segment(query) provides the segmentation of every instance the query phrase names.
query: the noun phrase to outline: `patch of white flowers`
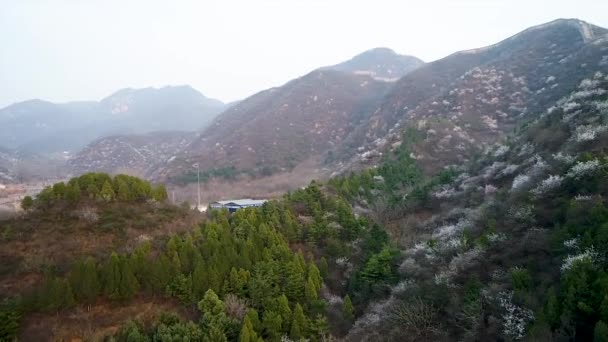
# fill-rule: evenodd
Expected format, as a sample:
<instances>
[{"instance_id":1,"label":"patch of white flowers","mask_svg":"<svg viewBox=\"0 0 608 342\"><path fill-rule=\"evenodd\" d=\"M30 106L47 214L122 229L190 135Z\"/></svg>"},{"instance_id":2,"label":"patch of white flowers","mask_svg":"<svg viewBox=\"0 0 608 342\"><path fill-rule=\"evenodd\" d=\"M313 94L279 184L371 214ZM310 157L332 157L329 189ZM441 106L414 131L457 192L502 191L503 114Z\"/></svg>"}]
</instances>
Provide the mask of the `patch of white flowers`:
<instances>
[{"instance_id":1,"label":"patch of white flowers","mask_svg":"<svg viewBox=\"0 0 608 342\"><path fill-rule=\"evenodd\" d=\"M573 238L568 240L567 240L563 242L564 247L574 249L578 248L578 244L579 242L577 238Z\"/></svg>"},{"instance_id":2,"label":"patch of white flowers","mask_svg":"<svg viewBox=\"0 0 608 342\"><path fill-rule=\"evenodd\" d=\"M595 140L599 134L603 132L608 130L608 125L584 125L576 127L576 141L581 142Z\"/></svg>"},{"instance_id":3,"label":"patch of white flowers","mask_svg":"<svg viewBox=\"0 0 608 342\"><path fill-rule=\"evenodd\" d=\"M600 168L600 164L599 160L595 159L584 162L579 162L576 164L568 171L567 176L576 179L578 179L583 176L594 172Z\"/></svg>"},{"instance_id":4,"label":"patch of white flowers","mask_svg":"<svg viewBox=\"0 0 608 342\"><path fill-rule=\"evenodd\" d=\"M512 174L519 169L519 165L511 164L510 164L500 171L498 175L501 176L507 176Z\"/></svg>"},{"instance_id":5,"label":"patch of white flowers","mask_svg":"<svg viewBox=\"0 0 608 342\"><path fill-rule=\"evenodd\" d=\"M574 198L575 201L588 201L592 199L593 198L589 195L585 195L577 194Z\"/></svg>"},{"instance_id":6,"label":"patch of white flowers","mask_svg":"<svg viewBox=\"0 0 608 342\"><path fill-rule=\"evenodd\" d=\"M570 269L576 263L584 261L588 261L592 262L596 259L598 255L595 251L593 247L591 247L583 252L575 255L569 255L564 261L561 267L561 271L564 272Z\"/></svg>"},{"instance_id":7,"label":"patch of white flowers","mask_svg":"<svg viewBox=\"0 0 608 342\"><path fill-rule=\"evenodd\" d=\"M433 196L439 199L443 199L450 198L456 195L456 191L453 188L449 187L447 188L443 188L438 191L433 193Z\"/></svg>"},{"instance_id":8,"label":"patch of white flowers","mask_svg":"<svg viewBox=\"0 0 608 342\"><path fill-rule=\"evenodd\" d=\"M527 175L523 174L519 174L514 178L511 189L512 191L516 190L520 188L526 184L530 181L530 177Z\"/></svg>"},{"instance_id":9,"label":"patch of white flowers","mask_svg":"<svg viewBox=\"0 0 608 342\"><path fill-rule=\"evenodd\" d=\"M545 179L534 189L531 192L536 195L541 195L556 188L560 186L563 179L563 177L558 175L550 175L549 177Z\"/></svg>"},{"instance_id":10,"label":"patch of white flowers","mask_svg":"<svg viewBox=\"0 0 608 342\"><path fill-rule=\"evenodd\" d=\"M568 102L562 105L562 110L563 108L564 112L570 112L580 107L580 104L575 102Z\"/></svg>"},{"instance_id":11,"label":"patch of white flowers","mask_svg":"<svg viewBox=\"0 0 608 342\"><path fill-rule=\"evenodd\" d=\"M506 145L498 145L498 147L493 151L492 155L495 157L499 157L505 155L510 149L510 147Z\"/></svg>"},{"instance_id":12,"label":"patch of white flowers","mask_svg":"<svg viewBox=\"0 0 608 342\"><path fill-rule=\"evenodd\" d=\"M506 312L502 315L503 323L503 333L507 336L515 340L521 339L524 337L527 324L535 319L532 311L514 304L512 300L513 295L513 291L503 291L498 294L497 298L499 306Z\"/></svg>"},{"instance_id":13,"label":"patch of white flowers","mask_svg":"<svg viewBox=\"0 0 608 342\"><path fill-rule=\"evenodd\" d=\"M583 99L594 96L606 94L606 90L604 89L594 89L590 90L583 90L573 93L570 98L573 99Z\"/></svg>"},{"instance_id":14,"label":"patch of white flowers","mask_svg":"<svg viewBox=\"0 0 608 342\"><path fill-rule=\"evenodd\" d=\"M601 83L597 80L583 79L579 85L579 88L584 89L595 89Z\"/></svg>"},{"instance_id":15,"label":"patch of white flowers","mask_svg":"<svg viewBox=\"0 0 608 342\"><path fill-rule=\"evenodd\" d=\"M533 152L534 152L534 147L530 142L529 144L528 142L521 146L520 151L518 154L518 156L522 156L530 154Z\"/></svg>"},{"instance_id":16,"label":"patch of white flowers","mask_svg":"<svg viewBox=\"0 0 608 342\"><path fill-rule=\"evenodd\" d=\"M570 164L574 162L576 158L573 156L569 156L571 155L564 154L560 151L559 153L555 154L552 155L553 159L560 162L567 164Z\"/></svg>"},{"instance_id":17,"label":"patch of white flowers","mask_svg":"<svg viewBox=\"0 0 608 342\"><path fill-rule=\"evenodd\" d=\"M494 243L505 241L507 238L506 234L504 233L491 233L487 235L487 238L489 242Z\"/></svg>"}]
</instances>

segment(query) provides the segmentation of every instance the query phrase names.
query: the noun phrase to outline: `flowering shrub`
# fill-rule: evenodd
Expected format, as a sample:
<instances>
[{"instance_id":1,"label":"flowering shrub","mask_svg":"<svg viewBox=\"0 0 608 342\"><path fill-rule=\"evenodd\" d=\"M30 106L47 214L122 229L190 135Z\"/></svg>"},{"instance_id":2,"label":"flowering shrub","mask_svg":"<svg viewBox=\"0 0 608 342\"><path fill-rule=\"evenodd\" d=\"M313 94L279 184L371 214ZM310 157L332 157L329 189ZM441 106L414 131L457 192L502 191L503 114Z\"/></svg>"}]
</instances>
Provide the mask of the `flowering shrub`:
<instances>
[{"instance_id":1,"label":"flowering shrub","mask_svg":"<svg viewBox=\"0 0 608 342\"><path fill-rule=\"evenodd\" d=\"M526 184L530 181L530 177L527 175L523 174L519 174L514 178L511 189L512 191L516 190L520 188Z\"/></svg>"},{"instance_id":2,"label":"flowering shrub","mask_svg":"<svg viewBox=\"0 0 608 342\"><path fill-rule=\"evenodd\" d=\"M558 175L550 175L549 177L545 179L534 189L531 192L536 195L541 195L558 187L559 187L563 179L563 177Z\"/></svg>"},{"instance_id":3,"label":"flowering shrub","mask_svg":"<svg viewBox=\"0 0 608 342\"><path fill-rule=\"evenodd\" d=\"M519 166L514 164L508 164L504 169L500 171L498 175L501 176L507 176L512 174L519 169Z\"/></svg>"},{"instance_id":4,"label":"flowering shrub","mask_svg":"<svg viewBox=\"0 0 608 342\"><path fill-rule=\"evenodd\" d=\"M575 138L577 142L579 142L595 140L599 134L607 130L608 130L608 125L584 125L576 127L576 136Z\"/></svg>"},{"instance_id":5,"label":"flowering shrub","mask_svg":"<svg viewBox=\"0 0 608 342\"><path fill-rule=\"evenodd\" d=\"M497 296L498 304L505 312L502 316L503 322L503 333L507 336L515 340L524 338L526 325L530 322L534 320L534 315L531 310L518 306L512 302L513 292L509 291L503 291Z\"/></svg>"},{"instance_id":6,"label":"flowering shrub","mask_svg":"<svg viewBox=\"0 0 608 342\"><path fill-rule=\"evenodd\" d=\"M509 152L510 148L509 146L499 144L497 148L493 151L492 155L495 157L499 157L502 156L508 152Z\"/></svg>"},{"instance_id":7,"label":"flowering shrub","mask_svg":"<svg viewBox=\"0 0 608 342\"><path fill-rule=\"evenodd\" d=\"M560 162L567 164L570 164L574 162L576 158L573 156L569 156L571 155L564 154L560 151L559 153L555 154L552 155L553 159Z\"/></svg>"},{"instance_id":8,"label":"flowering shrub","mask_svg":"<svg viewBox=\"0 0 608 342\"><path fill-rule=\"evenodd\" d=\"M567 176L575 179L579 179L581 177L594 172L595 171L600 168L600 164L599 160L595 159L584 162L579 162L576 164L568 171Z\"/></svg>"},{"instance_id":9,"label":"flowering shrub","mask_svg":"<svg viewBox=\"0 0 608 342\"><path fill-rule=\"evenodd\" d=\"M569 255L564 261L561 267L561 271L564 272L571 268L575 264L579 262L585 261L594 262L598 256L593 247L591 247L583 252L575 255Z\"/></svg>"}]
</instances>

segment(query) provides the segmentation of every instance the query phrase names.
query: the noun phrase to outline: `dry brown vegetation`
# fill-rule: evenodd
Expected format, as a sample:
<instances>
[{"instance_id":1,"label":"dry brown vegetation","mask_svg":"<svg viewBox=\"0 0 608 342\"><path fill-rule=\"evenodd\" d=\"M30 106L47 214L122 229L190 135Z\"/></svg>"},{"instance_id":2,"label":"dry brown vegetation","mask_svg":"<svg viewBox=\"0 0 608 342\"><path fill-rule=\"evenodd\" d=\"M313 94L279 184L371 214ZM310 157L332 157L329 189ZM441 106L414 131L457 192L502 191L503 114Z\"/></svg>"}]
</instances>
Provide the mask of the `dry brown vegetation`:
<instances>
[{"instance_id":1,"label":"dry brown vegetation","mask_svg":"<svg viewBox=\"0 0 608 342\"><path fill-rule=\"evenodd\" d=\"M19 340L26 341L102 341L105 337L116 333L122 324L129 319L137 320L148 326L152 324L162 312L171 312L176 313L182 317L191 319L195 317L195 312L187 310L181 305L173 300L154 298L138 298L126 304L109 303L101 301L92 307L81 306L58 313L38 313L30 315L23 321Z\"/></svg>"},{"instance_id":2,"label":"dry brown vegetation","mask_svg":"<svg viewBox=\"0 0 608 342\"><path fill-rule=\"evenodd\" d=\"M4 261L0 267L0 294L9 295L36 285L42 277L42 273L49 267L55 267L61 272L67 270L76 259L86 256L104 258L113 251L128 251L144 241L157 241L170 234L191 230L200 220L200 216L194 212L167 205L129 204L107 204L84 204L76 208L56 207L43 211L36 211L0 223L0 259Z\"/></svg>"}]
</instances>

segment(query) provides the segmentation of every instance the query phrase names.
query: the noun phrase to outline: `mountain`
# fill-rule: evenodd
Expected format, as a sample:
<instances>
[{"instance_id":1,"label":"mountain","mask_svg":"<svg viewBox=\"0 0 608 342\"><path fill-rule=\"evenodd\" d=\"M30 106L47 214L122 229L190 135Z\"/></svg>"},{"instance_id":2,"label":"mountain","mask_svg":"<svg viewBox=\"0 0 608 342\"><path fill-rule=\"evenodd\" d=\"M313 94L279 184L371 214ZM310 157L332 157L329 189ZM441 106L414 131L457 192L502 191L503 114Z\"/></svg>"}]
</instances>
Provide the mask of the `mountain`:
<instances>
[{"instance_id":1,"label":"mountain","mask_svg":"<svg viewBox=\"0 0 608 342\"><path fill-rule=\"evenodd\" d=\"M349 60L336 65L323 68L321 69L328 69L363 75L367 75L379 81L396 81L403 76L425 63L417 57L405 55L400 55L388 48L376 48L364 52L356 56Z\"/></svg>"},{"instance_id":2,"label":"mountain","mask_svg":"<svg viewBox=\"0 0 608 342\"><path fill-rule=\"evenodd\" d=\"M123 135L104 137L92 142L68 160L68 167L73 174L80 174L93 171L100 172L145 175L160 163L166 162L183 148L195 137L197 133L177 131L169 132L162 131L138 135Z\"/></svg>"},{"instance_id":3,"label":"mountain","mask_svg":"<svg viewBox=\"0 0 608 342\"><path fill-rule=\"evenodd\" d=\"M340 143L352 129L366 120L371 108L376 107L389 87L388 83L375 80L368 76L329 70L316 70L300 78L291 81L283 86L263 91L235 104L219 116L166 167L159 169L156 175L160 178L178 176L192 169L191 165L198 162L202 170L226 168L234 168L240 173L246 173L258 176L287 171L308 160L321 158L327 150Z\"/></svg>"},{"instance_id":4,"label":"mountain","mask_svg":"<svg viewBox=\"0 0 608 342\"><path fill-rule=\"evenodd\" d=\"M14 166L15 160L14 152L4 148L0 147L0 183L8 183L14 181L14 175L12 171Z\"/></svg>"},{"instance_id":5,"label":"mountain","mask_svg":"<svg viewBox=\"0 0 608 342\"><path fill-rule=\"evenodd\" d=\"M136 89L124 89L98 102L74 102L59 104L36 100L17 103L0 110L0 146L39 153L58 153L78 150L93 140L105 135L132 133L146 133L157 130L195 130L204 126L223 109L223 104L219 101L207 98L189 86Z\"/></svg>"},{"instance_id":6,"label":"mountain","mask_svg":"<svg viewBox=\"0 0 608 342\"><path fill-rule=\"evenodd\" d=\"M153 177L174 179L192 172L192 165L197 162L206 170L232 168L230 174L248 174L257 177L299 169L301 179L323 177L377 165L387 154L408 139L404 132L416 132L424 137L411 147L412 153L426 172L434 173L448 165L465 162L488 149L492 144L505 138L512 129L533 119L550 104L562 97L582 80L608 67L608 47L607 30L576 19L560 19L525 30L492 46L458 52L436 61L418 65L395 82L383 82L373 78L372 74L387 76L381 71L395 68L375 68L401 58L388 49L373 49L335 67L322 68L280 87L258 93L229 109L170 163L154 172Z\"/></svg>"},{"instance_id":7,"label":"mountain","mask_svg":"<svg viewBox=\"0 0 608 342\"><path fill-rule=\"evenodd\" d=\"M495 142L505 137L505 132L530 119L565 94L583 79L588 78L597 71L606 71L608 67L608 30L574 19L560 19L545 24L530 28L497 44L478 49L458 52L439 60L424 65L407 74L396 83L379 108L371 115L369 120L356 130L351 140L361 143L358 154L349 160L371 164L377 163L380 153L401 143L404 126L424 131L425 139L413 148L413 152L427 171L437 170L446 165L465 161ZM338 147L336 155L347 156L350 149Z\"/></svg>"}]
</instances>

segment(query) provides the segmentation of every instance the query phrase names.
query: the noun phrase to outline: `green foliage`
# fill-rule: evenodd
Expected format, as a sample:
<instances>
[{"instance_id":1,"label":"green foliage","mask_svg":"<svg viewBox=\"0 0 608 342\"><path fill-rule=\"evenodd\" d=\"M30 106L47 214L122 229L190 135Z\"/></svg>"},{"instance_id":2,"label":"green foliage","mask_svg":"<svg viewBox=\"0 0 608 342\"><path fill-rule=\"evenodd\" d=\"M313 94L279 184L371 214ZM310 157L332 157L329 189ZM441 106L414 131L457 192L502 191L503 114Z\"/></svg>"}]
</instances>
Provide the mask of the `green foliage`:
<instances>
[{"instance_id":1,"label":"green foliage","mask_svg":"<svg viewBox=\"0 0 608 342\"><path fill-rule=\"evenodd\" d=\"M101 286L98 278L95 260L89 257L89 258L77 262L70 273L69 279L76 301L84 303L89 303L96 299L99 294Z\"/></svg>"},{"instance_id":2,"label":"green foliage","mask_svg":"<svg viewBox=\"0 0 608 342\"><path fill-rule=\"evenodd\" d=\"M117 175L113 178L107 174L103 173L88 173L81 176L70 179L67 184L60 182L44 189L36 196L35 201L28 197L26 205L29 209L33 206L47 207L55 203L65 202L71 205L76 205L84 199L95 200L102 200L108 202L127 202L153 200L161 202L166 200L167 196L166 189L162 184L154 187L148 182L133 176L123 175Z\"/></svg>"},{"instance_id":3,"label":"green foliage","mask_svg":"<svg viewBox=\"0 0 608 342\"><path fill-rule=\"evenodd\" d=\"M21 202L21 208L26 211L31 209L33 207L34 203L34 202L31 196L28 195L23 198Z\"/></svg>"},{"instance_id":4,"label":"green foliage","mask_svg":"<svg viewBox=\"0 0 608 342\"><path fill-rule=\"evenodd\" d=\"M0 341L16 341L16 337L19 329L19 323L21 316L21 314L15 304L8 301L4 301L3 303L0 303Z\"/></svg>"},{"instance_id":5,"label":"green foliage","mask_svg":"<svg viewBox=\"0 0 608 342\"><path fill-rule=\"evenodd\" d=\"M608 342L608 325L602 321L598 321L595 326L594 331L594 337L593 341L596 342Z\"/></svg>"},{"instance_id":6,"label":"green foliage","mask_svg":"<svg viewBox=\"0 0 608 342\"><path fill-rule=\"evenodd\" d=\"M346 295L343 300L342 309L342 314L344 318L345 319L349 322L352 322L354 319L354 308L351 299L349 295Z\"/></svg>"}]
</instances>

